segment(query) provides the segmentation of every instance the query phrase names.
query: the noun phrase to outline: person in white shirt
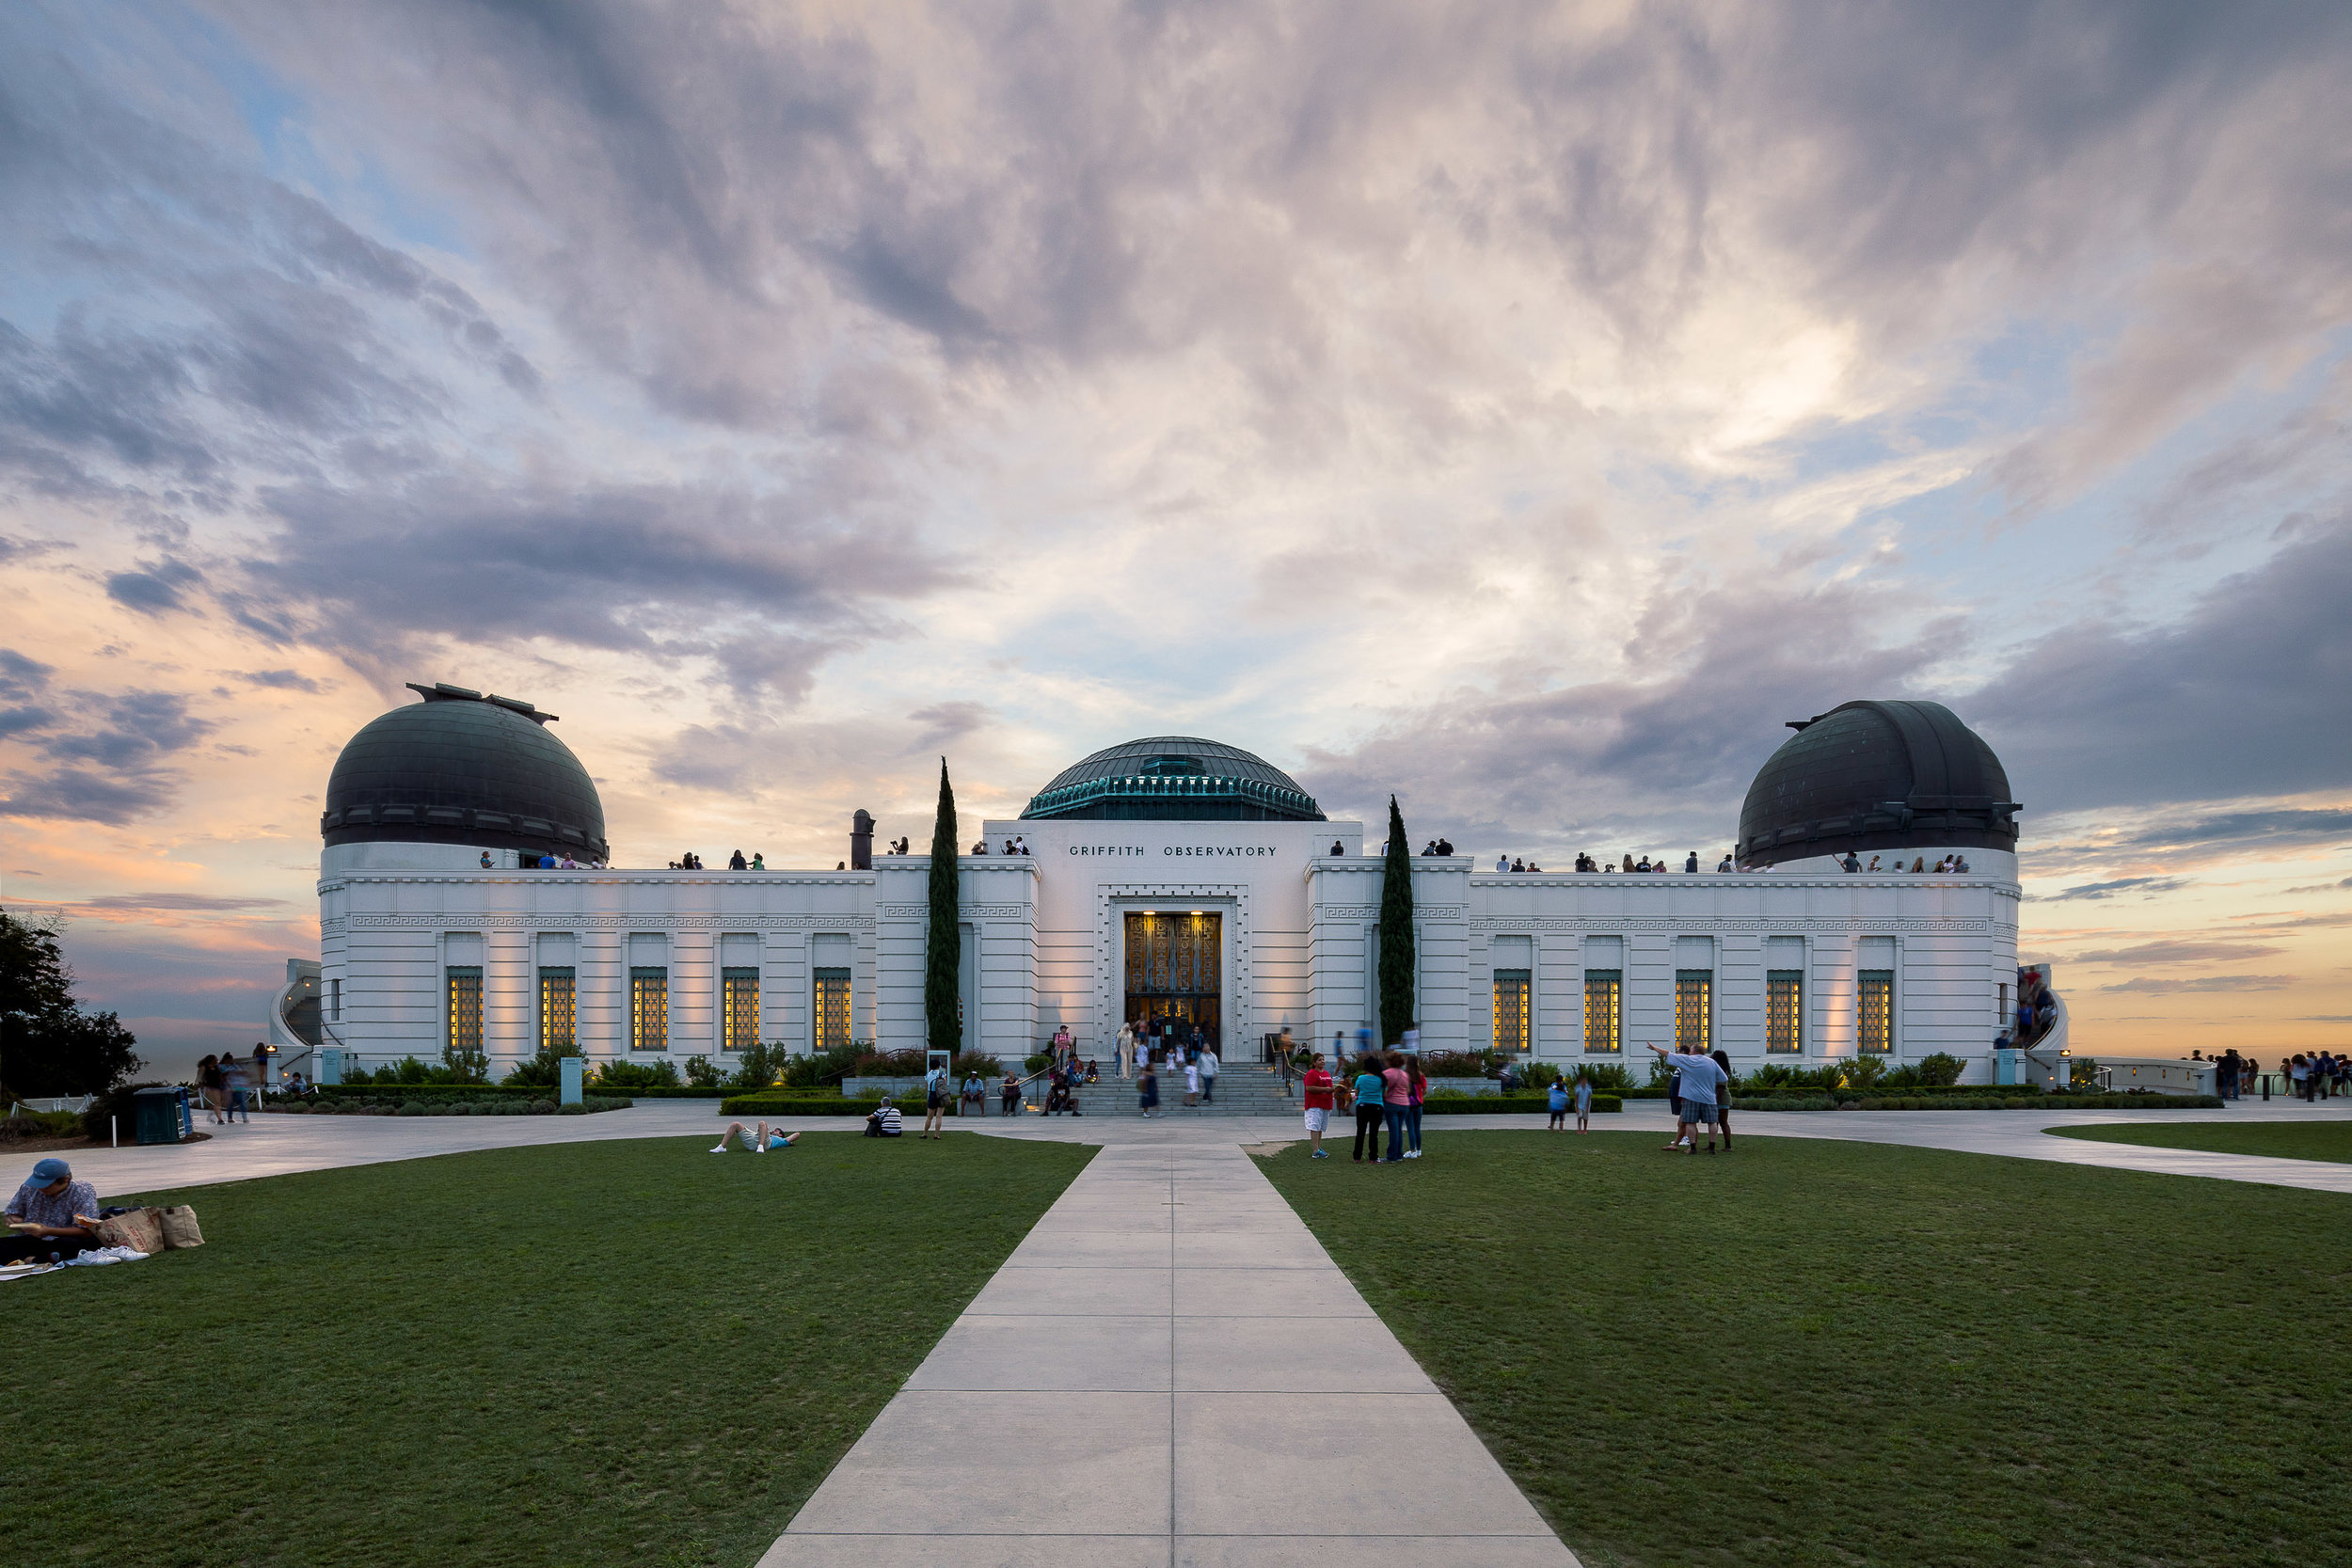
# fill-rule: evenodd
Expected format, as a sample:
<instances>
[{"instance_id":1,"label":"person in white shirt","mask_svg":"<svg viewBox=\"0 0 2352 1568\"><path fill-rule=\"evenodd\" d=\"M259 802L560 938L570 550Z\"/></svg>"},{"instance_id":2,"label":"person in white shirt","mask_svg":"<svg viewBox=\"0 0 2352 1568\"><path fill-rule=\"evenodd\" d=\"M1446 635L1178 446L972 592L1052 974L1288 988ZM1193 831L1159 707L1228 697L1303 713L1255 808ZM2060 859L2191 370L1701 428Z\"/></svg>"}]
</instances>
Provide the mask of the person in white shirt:
<instances>
[{"instance_id":1,"label":"person in white shirt","mask_svg":"<svg viewBox=\"0 0 2352 1568\"><path fill-rule=\"evenodd\" d=\"M1184 1104L1188 1107L1198 1105L1201 1085L1201 1071L1199 1061L1184 1064L1184 1071L1186 1089Z\"/></svg>"},{"instance_id":2,"label":"person in white shirt","mask_svg":"<svg viewBox=\"0 0 2352 1568\"><path fill-rule=\"evenodd\" d=\"M1719 1088L1724 1085L1724 1072L1708 1055L1692 1051L1668 1052L1666 1048L1651 1043L1648 1048L1672 1065L1680 1077L1681 1106L1677 1138L1663 1148L1670 1152L1679 1148L1696 1153L1695 1128L1702 1124L1708 1128L1708 1152L1715 1152L1715 1113Z\"/></svg>"},{"instance_id":3,"label":"person in white shirt","mask_svg":"<svg viewBox=\"0 0 2352 1568\"><path fill-rule=\"evenodd\" d=\"M1200 1053L1198 1065L1203 1102L1213 1102L1216 1079L1220 1069L1220 1063L1213 1045L1204 1045Z\"/></svg>"},{"instance_id":4,"label":"person in white shirt","mask_svg":"<svg viewBox=\"0 0 2352 1568\"><path fill-rule=\"evenodd\" d=\"M1121 1023L1117 1041L1117 1053L1120 1079L1126 1080L1132 1077L1135 1064L1136 1041L1133 1022Z\"/></svg>"}]
</instances>

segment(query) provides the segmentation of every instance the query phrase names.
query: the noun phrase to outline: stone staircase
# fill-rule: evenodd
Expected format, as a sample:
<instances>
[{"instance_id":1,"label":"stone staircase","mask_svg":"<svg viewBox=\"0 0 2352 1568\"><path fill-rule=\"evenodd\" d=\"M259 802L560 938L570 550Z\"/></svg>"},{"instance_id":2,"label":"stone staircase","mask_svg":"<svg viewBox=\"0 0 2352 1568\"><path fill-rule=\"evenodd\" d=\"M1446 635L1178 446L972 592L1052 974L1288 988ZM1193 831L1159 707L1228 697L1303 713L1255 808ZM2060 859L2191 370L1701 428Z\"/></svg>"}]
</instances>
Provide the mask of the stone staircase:
<instances>
[{"instance_id":1,"label":"stone staircase","mask_svg":"<svg viewBox=\"0 0 2352 1568\"><path fill-rule=\"evenodd\" d=\"M1262 1064L1226 1065L1216 1080L1215 1101L1185 1108L1183 1074L1159 1073L1161 1116L1169 1120L1203 1117L1296 1117L1301 1107L1300 1091L1295 1079L1291 1094L1284 1096L1275 1069ZM1137 1117L1136 1081L1118 1079L1114 1065L1098 1084L1080 1085L1077 1097L1080 1111L1085 1117Z\"/></svg>"}]
</instances>

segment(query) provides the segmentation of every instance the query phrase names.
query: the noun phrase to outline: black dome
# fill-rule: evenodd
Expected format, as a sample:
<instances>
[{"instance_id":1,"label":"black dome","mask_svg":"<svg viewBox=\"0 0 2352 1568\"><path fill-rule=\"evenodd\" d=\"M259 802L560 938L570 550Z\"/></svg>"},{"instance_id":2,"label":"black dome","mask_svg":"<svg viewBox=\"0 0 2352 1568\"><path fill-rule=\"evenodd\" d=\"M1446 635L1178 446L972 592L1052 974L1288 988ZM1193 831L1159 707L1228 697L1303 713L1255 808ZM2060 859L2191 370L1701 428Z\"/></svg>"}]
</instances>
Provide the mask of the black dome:
<instances>
[{"instance_id":1,"label":"black dome","mask_svg":"<svg viewBox=\"0 0 2352 1568\"><path fill-rule=\"evenodd\" d=\"M1097 752L1058 774L1022 812L1023 819L1326 821L1317 804L1288 775L1248 752L1198 737L1158 736L1135 740Z\"/></svg>"},{"instance_id":2,"label":"black dome","mask_svg":"<svg viewBox=\"0 0 2352 1568\"><path fill-rule=\"evenodd\" d=\"M1745 863L1762 864L1843 852L1927 847L2015 850L2018 830L2005 771L1988 745L1941 704L1920 701L1856 701L1791 725L1800 731L1769 759L1750 785L1740 816L1738 855Z\"/></svg>"},{"instance_id":3,"label":"black dome","mask_svg":"<svg viewBox=\"0 0 2352 1568\"><path fill-rule=\"evenodd\" d=\"M601 803L593 783L575 754L545 726L555 718L521 702L444 686L411 685L425 700L387 712L362 728L343 748L330 774L320 829L327 846L378 842L425 842L562 854L600 862L608 860Z\"/></svg>"}]
</instances>

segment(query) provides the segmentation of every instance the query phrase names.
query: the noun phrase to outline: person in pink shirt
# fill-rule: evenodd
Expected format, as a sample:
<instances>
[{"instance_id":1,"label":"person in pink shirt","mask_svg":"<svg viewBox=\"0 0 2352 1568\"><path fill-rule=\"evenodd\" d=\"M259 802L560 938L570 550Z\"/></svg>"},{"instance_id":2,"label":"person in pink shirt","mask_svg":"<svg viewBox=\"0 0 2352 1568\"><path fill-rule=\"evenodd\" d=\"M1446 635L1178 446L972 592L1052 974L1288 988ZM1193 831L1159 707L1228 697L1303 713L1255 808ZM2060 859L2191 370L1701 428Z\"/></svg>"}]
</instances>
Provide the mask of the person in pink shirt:
<instances>
[{"instance_id":1,"label":"person in pink shirt","mask_svg":"<svg viewBox=\"0 0 2352 1568\"><path fill-rule=\"evenodd\" d=\"M1387 1054L1385 1067L1381 1073L1386 1124L1389 1141L1388 1163L1401 1162L1406 1156L1406 1130L1411 1099L1410 1078L1405 1069L1403 1053L1391 1051Z\"/></svg>"}]
</instances>

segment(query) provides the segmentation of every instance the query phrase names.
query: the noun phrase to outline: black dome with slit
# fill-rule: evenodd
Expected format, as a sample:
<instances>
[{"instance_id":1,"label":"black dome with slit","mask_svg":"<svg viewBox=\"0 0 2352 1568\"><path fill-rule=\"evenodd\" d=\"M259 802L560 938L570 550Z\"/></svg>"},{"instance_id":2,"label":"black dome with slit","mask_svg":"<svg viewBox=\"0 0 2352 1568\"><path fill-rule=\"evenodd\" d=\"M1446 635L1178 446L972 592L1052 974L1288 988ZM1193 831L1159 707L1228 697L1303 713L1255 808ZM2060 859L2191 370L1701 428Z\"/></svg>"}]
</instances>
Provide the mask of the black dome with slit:
<instances>
[{"instance_id":1,"label":"black dome with slit","mask_svg":"<svg viewBox=\"0 0 2352 1568\"><path fill-rule=\"evenodd\" d=\"M526 703L444 685L411 685L425 700L387 712L362 728L344 747L330 773L320 827L326 846L380 842L421 842L564 855L599 863L609 860L600 799L586 770L568 748L545 726L555 719Z\"/></svg>"},{"instance_id":2,"label":"black dome with slit","mask_svg":"<svg viewBox=\"0 0 2352 1568\"><path fill-rule=\"evenodd\" d=\"M1766 864L1823 855L1914 848L1984 848L2014 851L2018 837L2017 812L2002 765L1988 745L1943 705L1922 701L1855 701L1790 726L1799 731L1767 761L1751 784L1741 811L1738 855L1746 863Z\"/></svg>"},{"instance_id":3,"label":"black dome with slit","mask_svg":"<svg viewBox=\"0 0 2352 1568\"><path fill-rule=\"evenodd\" d=\"M1197 737L1159 736L1134 740L1095 752L1057 775L1020 814L1025 819L1324 821L1324 813L1290 776L1246 751Z\"/></svg>"}]
</instances>

